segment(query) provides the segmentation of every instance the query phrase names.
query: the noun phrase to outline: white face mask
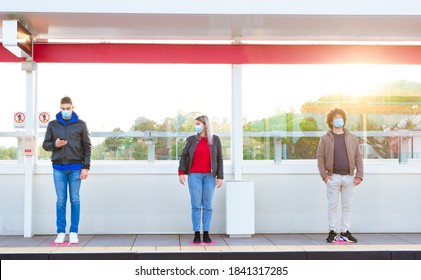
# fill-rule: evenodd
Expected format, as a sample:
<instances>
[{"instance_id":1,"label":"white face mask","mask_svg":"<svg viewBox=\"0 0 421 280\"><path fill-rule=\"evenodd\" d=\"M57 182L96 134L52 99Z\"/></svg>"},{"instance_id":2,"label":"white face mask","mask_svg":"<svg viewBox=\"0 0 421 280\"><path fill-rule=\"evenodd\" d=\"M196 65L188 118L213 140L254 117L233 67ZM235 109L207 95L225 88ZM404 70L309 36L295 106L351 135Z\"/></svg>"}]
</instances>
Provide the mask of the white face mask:
<instances>
[{"instance_id":1,"label":"white face mask","mask_svg":"<svg viewBox=\"0 0 421 280\"><path fill-rule=\"evenodd\" d=\"M202 125L195 125L195 130L197 133L201 133L203 130L203 129Z\"/></svg>"},{"instance_id":2,"label":"white face mask","mask_svg":"<svg viewBox=\"0 0 421 280\"><path fill-rule=\"evenodd\" d=\"M70 119L72 115L72 111L64 110L62 110L61 113L63 118L66 119Z\"/></svg>"},{"instance_id":3,"label":"white face mask","mask_svg":"<svg viewBox=\"0 0 421 280\"><path fill-rule=\"evenodd\" d=\"M344 120L341 118L336 118L338 119L334 119L333 123L336 128L342 128L344 125Z\"/></svg>"}]
</instances>

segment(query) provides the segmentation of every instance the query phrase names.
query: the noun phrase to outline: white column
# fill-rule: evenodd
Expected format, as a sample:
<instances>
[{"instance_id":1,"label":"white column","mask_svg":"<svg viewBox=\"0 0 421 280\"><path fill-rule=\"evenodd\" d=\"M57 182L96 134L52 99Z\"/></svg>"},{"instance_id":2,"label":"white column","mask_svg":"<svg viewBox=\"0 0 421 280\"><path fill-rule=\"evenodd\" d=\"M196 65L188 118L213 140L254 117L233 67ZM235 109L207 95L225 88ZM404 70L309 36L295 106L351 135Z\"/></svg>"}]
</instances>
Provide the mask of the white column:
<instances>
[{"instance_id":1,"label":"white column","mask_svg":"<svg viewBox=\"0 0 421 280\"><path fill-rule=\"evenodd\" d=\"M232 65L232 123L231 128L232 136L231 134L232 163L233 173L235 181L242 179L242 171L243 149L243 134L242 99L242 65Z\"/></svg>"},{"instance_id":2,"label":"white column","mask_svg":"<svg viewBox=\"0 0 421 280\"><path fill-rule=\"evenodd\" d=\"M226 182L226 233L231 237L250 237L255 233L254 204L254 182L250 182L242 181L243 144L243 125L242 102L242 65L232 65L232 133L231 137L232 161L234 180Z\"/></svg>"},{"instance_id":3,"label":"white column","mask_svg":"<svg viewBox=\"0 0 421 280\"><path fill-rule=\"evenodd\" d=\"M34 181L34 155L24 155L25 173L24 202L24 237L33 237L33 203ZM25 137L31 137L35 136L36 112L35 111L35 84L34 71L36 67L35 62L30 61L22 62L22 70L26 71L26 108L25 131ZM36 137L35 137L34 150L36 150Z\"/></svg>"}]
</instances>

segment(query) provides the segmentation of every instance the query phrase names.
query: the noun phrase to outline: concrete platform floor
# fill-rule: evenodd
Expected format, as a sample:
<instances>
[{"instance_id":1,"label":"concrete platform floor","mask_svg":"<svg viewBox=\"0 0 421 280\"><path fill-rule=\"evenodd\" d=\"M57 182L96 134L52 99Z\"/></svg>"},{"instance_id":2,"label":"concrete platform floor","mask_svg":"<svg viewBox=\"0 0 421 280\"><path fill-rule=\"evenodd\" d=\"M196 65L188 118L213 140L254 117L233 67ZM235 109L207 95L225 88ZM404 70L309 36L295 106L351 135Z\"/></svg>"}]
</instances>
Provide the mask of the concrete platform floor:
<instances>
[{"instance_id":1,"label":"concrete platform floor","mask_svg":"<svg viewBox=\"0 0 421 280\"><path fill-rule=\"evenodd\" d=\"M393 252L395 256L401 255L400 259L421 259L421 233L399 234L391 233L378 233L374 234L353 234L358 239L358 243L327 244L325 239L328 234L256 234L249 238L234 238L221 234L211 234L212 244L192 244L193 235L175 234L155 234L91 235L79 234L79 244L67 244L68 236L67 234L65 244L54 244L55 235L38 235L31 238L25 238L21 236L0 236L0 259L21 258L65 257L72 258L72 253L75 257L83 258L83 254L110 254L108 258L113 258L113 254L120 254L120 258L132 258L135 252L137 258L178 258L183 256L179 254L175 256L170 253L191 253L185 257L198 258L206 257L201 253L223 253L241 258L241 254L251 256L252 253L257 258L267 256L264 258L302 259L317 255L319 259L337 257L327 254L323 258L323 253L335 252L336 256L355 259L364 258L387 259ZM214 258L219 258L223 257L213 254ZM406 252L404 257L401 252Z\"/></svg>"}]
</instances>

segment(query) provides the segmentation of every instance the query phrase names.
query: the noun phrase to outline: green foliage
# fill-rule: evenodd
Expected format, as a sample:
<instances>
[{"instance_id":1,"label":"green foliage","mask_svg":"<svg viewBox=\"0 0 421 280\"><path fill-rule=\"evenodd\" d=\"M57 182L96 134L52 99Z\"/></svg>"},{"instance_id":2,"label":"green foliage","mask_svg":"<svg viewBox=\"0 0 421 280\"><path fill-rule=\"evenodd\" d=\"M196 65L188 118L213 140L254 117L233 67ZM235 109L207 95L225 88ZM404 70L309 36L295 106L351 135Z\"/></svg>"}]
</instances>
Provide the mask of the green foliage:
<instances>
[{"instance_id":1,"label":"green foliage","mask_svg":"<svg viewBox=\"0 0 421 280\"><path fill-rule=\"evenodd\" d=\"M0 159L3 160L17 160L17 147L4 147L0 146Z\"/></svg>"},{"instance_id":2,"label":"green foliage","mask_svg":"<svg viewBox=\"0 0 421 280\"><path fill-rule=\"evenodd\" d=\"M372 148L380 157L385 159L390 158L397 158L397 147L395 150L393 147L393 142L397 142L397 138L393 139L390 137L378 137L368 136L366 139L367 144L371 146ZM369 120L366 123L366 131L383 131L383 126L373 121ZM352 126L350 130L364 131L363 123L364 123L362 116L360 116L359 121ZM364 141L360 140L361 144Z\"/></svg>"},{"instance_id":3,"label":"green foliage","mask_svg":"<svg viewBox=\"0 0 421 280\"><path fill-rule=\"evenodd\" d=\"M116 151L117 149L118 148L123 146L123 143L125 139L124 137L107 137L104 142L105 150L106 151ZM112 131L115 132L123 132L120 128L116 128Z\"/></svg>"},{"instance_id":4,"label":"green foliage","mask_svg":"<svg viewBox=\"0 0 421 280\"><path fill-rule=\"evenodd\" d=\"M40 144L38 148L38 157L41 159L50 159L51 157L51 153L53 152L49 151L45 151L42 147L42 144Z\"/></svg>"},{"instance_id":5,"label":"green foliage","mask_svg":"<svg viewBox=\"0 0 421 280\"><path fill-rule=\"evenodd\" d=\"M316 153L319 140L317 137L300 137L294 145L294 149L295 159L316 159ZM317 121L312 117L305 117L300 123L300 127L301 131L318 131Z\"/></svg>"}]
</instances>

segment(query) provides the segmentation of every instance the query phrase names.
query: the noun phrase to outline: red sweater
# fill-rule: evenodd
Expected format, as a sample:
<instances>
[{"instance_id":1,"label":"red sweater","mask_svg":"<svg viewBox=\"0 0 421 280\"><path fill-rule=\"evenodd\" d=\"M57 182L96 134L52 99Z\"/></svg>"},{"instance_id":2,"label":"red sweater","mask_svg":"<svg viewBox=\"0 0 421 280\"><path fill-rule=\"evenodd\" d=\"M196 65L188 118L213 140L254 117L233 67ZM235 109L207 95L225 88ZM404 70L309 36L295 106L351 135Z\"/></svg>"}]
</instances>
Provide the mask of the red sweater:
<instances>
[{"instance_id":1,"label":"red sweater","mask_svg":"<svg viewBox=\"0 0 421 280\"><path fill-rule=\"evenodd\" d=\"M190 169L190 173L210 173L211 171L211 167L210 148L208 144L208 141L206 137L201 137L200 141L197 145L195 151L192 162L192 165ZM184 171L179 171L179 175L185 174L184 173Z\"/></svg>"}]
</instances>

